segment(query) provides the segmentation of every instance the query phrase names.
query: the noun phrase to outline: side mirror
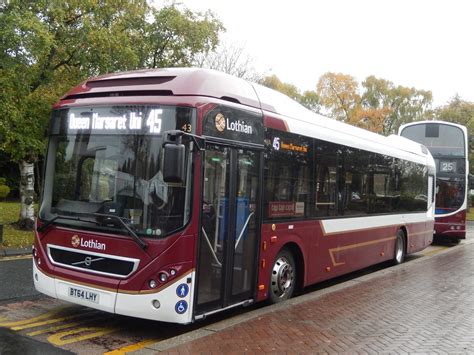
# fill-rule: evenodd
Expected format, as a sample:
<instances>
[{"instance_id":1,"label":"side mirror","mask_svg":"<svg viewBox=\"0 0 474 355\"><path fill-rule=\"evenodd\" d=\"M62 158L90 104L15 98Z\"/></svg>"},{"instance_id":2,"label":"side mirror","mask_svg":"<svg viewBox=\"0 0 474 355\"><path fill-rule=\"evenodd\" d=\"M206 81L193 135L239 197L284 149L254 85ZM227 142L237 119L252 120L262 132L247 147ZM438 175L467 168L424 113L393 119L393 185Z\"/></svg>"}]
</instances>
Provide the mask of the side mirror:
<instances>
[{"instance_id":1,"label":"side mirror","mask_svg":"<svg viewBox=\"0 0 474 355\"><path fill-rule=\"evenodd\" d=\"M164 154L162 171L163 175L163 181L167 183L181 183L185 181L185 146L180 143L176 144L170 143L164 144L163 151Z\"/></svg>"},{"instance_id":2,"label":"side mirror","mask_svg":"<svg viewBox=\"0 0 474 355\"><path fill-rule=\"evenodd\" d=\"M472 151L474 151L474 136L469 136L469 149Z\"/></svg>"},{"instance_id":3,"label":"side mirror","mask_svg":"<svg viewBox=\"0 0 474 355\"><path fill-rule=\"evenodd\" d=\"M469 175L469 189L472 189L470 190L474 189L474 175L470 174Z\"/></svg>"}]
</instances>

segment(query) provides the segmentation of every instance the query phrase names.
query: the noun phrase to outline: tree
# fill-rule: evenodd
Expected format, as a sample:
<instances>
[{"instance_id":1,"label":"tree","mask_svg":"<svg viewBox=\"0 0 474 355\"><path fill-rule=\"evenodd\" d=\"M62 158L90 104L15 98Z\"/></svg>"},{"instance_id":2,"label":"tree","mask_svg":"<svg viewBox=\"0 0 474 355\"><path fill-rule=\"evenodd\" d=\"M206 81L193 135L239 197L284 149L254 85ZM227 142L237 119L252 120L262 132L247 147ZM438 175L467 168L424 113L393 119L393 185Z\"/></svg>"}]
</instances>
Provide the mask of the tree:
<instances>
[{"instance_id":1,"label":"tree","mask_svg":"<svg viewBox=\"0 0 474 355\"><path fill-rule=\"evenodd\" d=\"M365 109L358 105L357 108L352 111L347 123L351 124L358 127L363 128L376 133L381 133L383 130L385 120L388 115L390 110L386 108L376 109L369 108Z\"/></svg>"},{"instance_id":2,"label":"tree","mask_svg":"<svg viewBox=\"0 0 474 355\"><path fill-rule=\"evenodd\" d=\"M327 72L321 76L317 84L317 94L320 98L320 102L326 109L331 117L344 122L349 121L351 117L358 108L360 100L360 97L358 93L358 82L352 76L340 73L335 73Z\"/></svg>"},{"instance_id":3,"label":"tree","mask_svg":"<svg viewBox=\"0 0 474 355\"><path fill-rule=\"evenodd\" d=\"M316 113L320 113L321 107L320 97L319 96L315 91L307 90L308 91L304 91L303 95L299 98L299 102L308 109Z\"/></svg>"},{"instance_id":4,"label":"tree","mask_svg":"<svg viewBox=\"0 0 474 355\"><path fill-rule=\"evenodd\" d=\"M271 76L266 76L260 83L260 84L278 91L288 96L314 112L319 112L321 106L319 97L317 93L313 91L305 91L302 95L298 88L292 84L282 82L275 74Z\"/></svg>"},{"instance_id":5,"label":"tree","mask_svg":"<svg viewBox=\"0 0 474 355\"><path fill-rule=\"evenodd\" d=\"M214 14L209 11L203 13L197 12L193 12L176 4L172 4L159 10L153 10L154 21L150 23L146 26L147 31L144 49L146 50L142 53L143 61L143 66L148 68L190 66L196 59L200 55L204 55L215 49L219 41L219 35L224 29L222 23L216 19Z\"/></svg>"},{"instance_id":6,"label":"tree","mask_svg":"<svg viewBox=\"0 0 474 355\"><path fill-rule=\"evenodd\" d=\"M451 122L463 125L467 127L470 134L474 134L474 103L463 100L458 94L449 101L448 105L443 106L438 108L434 111L434 115L435 119L444 121Z\"/></svg>"},{"instance_id":7,"label":"tree","mask_svg":"<svg viewBox=\"0 0 474 355\"><path fill-rule=\"evenodd\" d=\"M232 43L221 42L215 50L202 55L198 56L195 65L200 67L217 70L243 79L248 81L257 82L261 82L263 79L259 73L257 73L254 67L254 59L245 53L245 49L244 46L240 46Z\"/></svg>"},{"instance_id":8,"label":"tree","mask_svg":"<svg viewBox=\"0 0 474 355\"><path fill-rule=\"evenodd\" d=\"M358 83L353 77L344 74L326 73L318 80L317 90L322 104L332 118L379 133L386 135L396 133L401 124L424 118L430 110L432 99L432 95L430 91L419 90L402 86L396 86L390 81L372 76L367 77L362 83L362 95Z\"/></svg>"},{"instance_id":9,"label":"tree","mask_svg":"<svg viewBox=\"0 0 474 355\"><path fill-rule=\"evenodd\" d=\"M463 100L459 95L455 95L450 101L447 105L437 108L434 112L434 119L460 124L466 126L470 137L474 136L474 103ZM470 170L471 174L474 173L474 154L469 154L469 160Z\"/></svg>"},{"instance_id":10,"label":"tree","mask_svg":"<svg viewBox=\"0 0 474 355\"><path fill-rule=\"evenodd\" d=\"M373 76L368 76L362 84L364 91L361 98L361 106L363 110L374 113L378 116L383 118L382 123L378 132L387 135L397 133L399 126L402 124L418 120L425 118L431 106L432 100L432 92L401 86L396 86L390 81L383 79L379 79Z\"/></svg>"},{"instance_id":11,"label":"tree","mask_svg":"<svg viewBox=\"0 0 474 355\"><path fill-rule=\"evenodd\" d=\"M19 164L22 176L20 226L31 229L34 221L33 211L34 183L33 164L44 150L44 134L51 106L68 89L88 77L106 73L148 67L184 65L191 63L195 55L213 49L217 43L218 33L224 28L209 12L204 15L171 5L158 10L149 8L145 0L116 1L112 0L93 0L75 1L45 0L31 1L13 0L0 4L0 88L0 148Z\"/></svg>"}]
</instances>

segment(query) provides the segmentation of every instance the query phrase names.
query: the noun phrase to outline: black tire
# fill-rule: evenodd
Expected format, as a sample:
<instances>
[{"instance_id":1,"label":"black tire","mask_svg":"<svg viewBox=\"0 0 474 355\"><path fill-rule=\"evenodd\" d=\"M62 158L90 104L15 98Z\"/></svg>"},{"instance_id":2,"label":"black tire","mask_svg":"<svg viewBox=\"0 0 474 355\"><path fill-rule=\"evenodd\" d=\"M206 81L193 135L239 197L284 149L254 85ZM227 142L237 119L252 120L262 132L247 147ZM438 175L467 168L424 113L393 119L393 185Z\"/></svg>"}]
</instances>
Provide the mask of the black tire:
<instances>
[{"instance_id":1,"label":"black tire","mask_svg":"<svg viewBox=\"0 0 474 355\"><path fill-rule=\"evenodd\" d=\"M406 242L405 233L401 230L400 229L397 233L395 244L393 263L394 265L398 265L404 262L406 254Z\"/></svg>"},{"instance_id":2,"label":"black tire","mask_svg":"<svg viewBox=\"0 0 474 355\"><path fill-rule=\"evenodd\" d=\"M292 297L295 290L297 277L296 272L296 267L293 255L289 250L283 249L278 254L273 264L269 282L269 299L271 303L278 303Z\"/></svg>"},{"instance_id":3,"label":"black tire","mask_svg":"<svg viewBox=\"0 0 474 355\"><path fill-rule=\"evenodd\" d=\"M452 244L456 245L460 244L461 240L462 239L456 238L452 238L451 241Z\"/></svg>"}]
</instances>

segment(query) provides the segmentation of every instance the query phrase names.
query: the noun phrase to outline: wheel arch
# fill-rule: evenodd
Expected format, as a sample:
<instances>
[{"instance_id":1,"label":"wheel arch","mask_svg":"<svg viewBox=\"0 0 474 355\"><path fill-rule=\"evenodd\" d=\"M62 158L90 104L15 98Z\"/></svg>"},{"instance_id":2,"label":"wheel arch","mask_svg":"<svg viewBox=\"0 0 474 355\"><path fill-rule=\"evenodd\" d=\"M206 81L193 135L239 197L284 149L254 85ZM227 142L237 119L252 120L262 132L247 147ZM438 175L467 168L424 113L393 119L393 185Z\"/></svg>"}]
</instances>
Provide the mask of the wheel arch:
<instances>
[{"instance_id":1,"label":"wheel arch","mask_svg":"<svg viewBox=\"0 0 474 355\"><path fill-rule=\"evenodd\" d=\"M282 246L281 250L287 249L293 256L295 262L296 270L296 286L295 291L299 292L303 289L304 285L305 277L305 264L304 255L299 245L295 242L289 242Z\"/></svg>"},{"instance_id":2,"label":"wheel arch","mask_svg":"<svg viewBox=\"0 0 474 355\"><path fill-rule=\"evenodd\" d=\"M399 226L397 232L398 234L398 230L400 230L404 233L405 245L405 254L407 254L408 250L408 245L409 245L408 241L409 237L408 231L405 225Z\"/></svg>"}]
</instances>

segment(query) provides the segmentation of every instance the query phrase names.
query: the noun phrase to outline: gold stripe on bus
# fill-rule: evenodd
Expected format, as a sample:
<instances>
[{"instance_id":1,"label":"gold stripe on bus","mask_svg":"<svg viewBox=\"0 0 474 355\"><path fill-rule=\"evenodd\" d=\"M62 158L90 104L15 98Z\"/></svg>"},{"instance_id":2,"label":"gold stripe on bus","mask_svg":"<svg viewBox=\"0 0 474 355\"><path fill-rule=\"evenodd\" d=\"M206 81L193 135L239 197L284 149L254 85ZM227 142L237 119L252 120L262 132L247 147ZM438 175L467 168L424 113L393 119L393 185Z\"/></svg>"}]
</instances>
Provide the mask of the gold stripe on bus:
<instances>
[{"instance_id":1,"label":"gold stripe on bus","mask_svg":"<svg viewBox=\"0 0 474 355\"><path fill-rule=\"evenodd\" d=\"M431 229L429 230L422 231L420 232L412 233L408 233L409 235L409 237L421 235L425 234L429 234L428 233L432 235L433 234L433 230Z\"/></svg>"},{"instance_id":2,"label":"gold stripe on bus","mask_svg":"<svg viewBox=\"0 0 474 355\"><path fill-rule=\"evenodd\" d=\"M338 266L343 265L346 263L344 262L336 262L335 259L334 253L335 253L347 250L361 247L380 243L389 241L397 239L396 238L396 236L392 236L394 237L389 237L381 239L365 242L347 245L347 246L333 248L329 249L329 252L333 266Z\"/></svg>"},{"instance_id":3,"label":"gold stripe on bus","mask_svg":"<svg viewBox=\"0 0 474 355\"><path fill-rule=\"evenodd\" d=\"M100 286L93 284L78 281L62 277L57 277L42 270L40 271L49 277L57 279L63 281L83 286L102 290L115 293L128 294L151 294L160 292L166 288L171 286L171 284L164 285L156 289L148 290L132 291L116 289L109 288ZM193 268L187 272L180 277L186 277L190 274L196 270Z\"/></svg>"},{"instance_id":4,"label":"gold stripe on bus","mask_svg":"<svg viewBox=\"0 0 474 355\"><path fill-rule=\"evenodd\" d=\"M171 287L172 284L166 284L154 289L148 290L133 291L123 290L119 290L118 293L127 294L152 294L160 292L169 287ZM187 272L181 276L181 278L188 277L191 273L195 271L194 267Z\"/></svg>"}]
</instances>

